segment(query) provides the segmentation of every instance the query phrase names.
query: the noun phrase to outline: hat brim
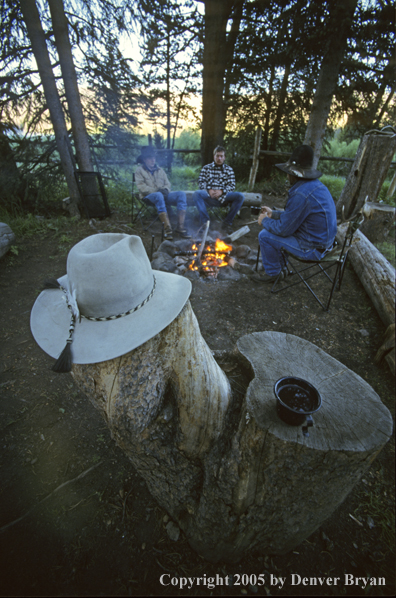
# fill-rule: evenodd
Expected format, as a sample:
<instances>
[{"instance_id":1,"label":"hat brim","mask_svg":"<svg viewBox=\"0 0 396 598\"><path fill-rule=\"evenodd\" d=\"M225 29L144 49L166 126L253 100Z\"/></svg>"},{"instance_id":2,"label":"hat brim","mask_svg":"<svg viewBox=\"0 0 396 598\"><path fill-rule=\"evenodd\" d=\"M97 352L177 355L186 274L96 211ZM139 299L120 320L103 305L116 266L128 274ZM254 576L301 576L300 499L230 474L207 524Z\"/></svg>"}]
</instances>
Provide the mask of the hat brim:
<instances>
[{"instance_id":1,"label":"hat brim","mask_svg":"<svg viewBox=\"0 0 396 598\"><path fill-rule=\"evenodd\" d=\"M287 161L286 163L276 164L275 165L278 169L286 173L298 178L311 179L316 179L321 177L322 173L317 170L312 168L303 170L301 174L298 170L295 172L290 166L290 165Z\"/></svg>"},{"instance_id":2,"label":"hat brim","mask_svg":"<svg viewBox=\"0 0 396 598\"><path fill-rule=\"evenodd\" d=\"M156 281L156 287L153 295L145 305L132 314L108 321L93 321L83 318L76 323L71 347L73 362L77 364L90 364L109 360L120 356L138 347L163 330L176 318L184 306L190 295L192 286L190 280L178 275L153 270ZM49 289L41 292L32 309L30 323L32 333L39 346L53 358L58 358L65 346L69 331L71 313L64 299L63 290ZM68 278L67 274L58 280L63 287L68 288Z\"/></svg>"}]
</instances>

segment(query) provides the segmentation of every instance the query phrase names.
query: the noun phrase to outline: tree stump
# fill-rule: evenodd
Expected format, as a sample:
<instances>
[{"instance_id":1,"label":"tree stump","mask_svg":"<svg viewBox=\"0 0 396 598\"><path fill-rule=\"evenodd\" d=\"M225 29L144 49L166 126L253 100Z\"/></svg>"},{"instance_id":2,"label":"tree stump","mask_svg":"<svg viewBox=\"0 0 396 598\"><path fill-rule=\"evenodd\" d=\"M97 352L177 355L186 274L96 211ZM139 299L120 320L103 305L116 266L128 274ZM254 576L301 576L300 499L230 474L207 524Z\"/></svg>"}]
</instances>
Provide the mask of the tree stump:
<instances>
[{"instance_id":1,"label":"tree stump","mask_svg":"<svg viewBox=\"0 0 396 598\"><path fill-rule=\"evenodd\" d=\"M371 202L376 202L383 183L385 179L394 154L396 150L396 131L391 127L386 127L380 131L370 131L364 135L357 151L356 156L347 180L336 205L338 216L344 211L344 217L349 218L360 210L363 206L367 199Z\"/></svg>"},{"instance_id":2,"label":"tree stump","mask_svg":"<svg viewBox=\"0 0 396 598\"><path fill-rule=\"evenodd\" d=\"M247 550L255 547L267 553L281 554L295 547L313 532L345 498L389 438L392 430L392 417L368 383L310 343L291 335L273 332L253 333L238 340L236 354L254 377L244 398L232 396L227 378L215 361L201 334L189 301L177 318L161 333L137 349L117 359L92 365L73 365L73 378L104 416L118 445L123 449L146 482L151 493L183 530L192 548L209 561L237 562ZM315 416L315 423L308 439L300 429L283 423L276 414L273 388L276 380L285 375L302 377L314 384L322 395L323 406Z\"/></svg>"},{"instance_id":3,"label":"tree stump","mask_svg":"<svg viewBox=\"0 0 396 598\"><path fill-rule=\"evenodd\" d=\"M395 224L396 208L386 204L367 202L364 208L365 221L361 225L360 229L371 243L378 243L384 241Z\"/></svg>"}]
</instances>

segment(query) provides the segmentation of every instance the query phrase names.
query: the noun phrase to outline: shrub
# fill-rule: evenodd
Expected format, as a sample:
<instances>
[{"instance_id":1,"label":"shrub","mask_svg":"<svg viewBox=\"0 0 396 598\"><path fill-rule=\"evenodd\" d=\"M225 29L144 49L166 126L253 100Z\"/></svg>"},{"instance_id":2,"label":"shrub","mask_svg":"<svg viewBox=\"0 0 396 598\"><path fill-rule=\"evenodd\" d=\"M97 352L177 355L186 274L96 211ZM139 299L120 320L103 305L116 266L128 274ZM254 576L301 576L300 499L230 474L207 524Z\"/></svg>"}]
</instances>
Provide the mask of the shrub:
<instances>
[{"instance_id":1,"label":"shrub","mask_svg":"<svg viewBox=\"0 0 396 598\"><path fill-rule=\"evenodd\" d=\"M339 198L345 183L346 178L334 176L328 175L323 175L320 180L329 190L334 200L337 201Z\"/></svg>"}]
</instances>

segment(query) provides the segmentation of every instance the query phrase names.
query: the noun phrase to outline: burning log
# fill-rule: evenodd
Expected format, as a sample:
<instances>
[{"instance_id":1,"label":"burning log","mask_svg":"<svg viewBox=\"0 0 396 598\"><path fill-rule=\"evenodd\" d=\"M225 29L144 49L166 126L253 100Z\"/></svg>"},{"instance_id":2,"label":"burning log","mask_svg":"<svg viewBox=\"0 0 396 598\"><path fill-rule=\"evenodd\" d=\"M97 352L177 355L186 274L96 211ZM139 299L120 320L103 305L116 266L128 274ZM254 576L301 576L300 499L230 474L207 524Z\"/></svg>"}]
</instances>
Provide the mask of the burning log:
<instances>
[{"instance_id":1,"label":"burning log","mask_svg":"<svg viewBox=\"0 0 396 598\"><path fill-rule=\"evenodd\" d=\"M254 333L238 340L238 359L255 374L245 396L231 394L230 385L201 335L195 315L188 301L179 316L164 330L144 344L124 356L97 364L73 365L73 377L104 417L116 441L145 480L151 493L183 530L191 546L208 561L238 561L248 549L256 548L266 553L281 554L295 547L313 532L345 498L389 438L392 430L392 417L374 391L365 381L314 345L295 336L273 332ZM303 378L317 386L323 403L309 437L304 436L300 427L289 426L277 417L273 385L284 374Z\"/></svg>"}]
</instances>

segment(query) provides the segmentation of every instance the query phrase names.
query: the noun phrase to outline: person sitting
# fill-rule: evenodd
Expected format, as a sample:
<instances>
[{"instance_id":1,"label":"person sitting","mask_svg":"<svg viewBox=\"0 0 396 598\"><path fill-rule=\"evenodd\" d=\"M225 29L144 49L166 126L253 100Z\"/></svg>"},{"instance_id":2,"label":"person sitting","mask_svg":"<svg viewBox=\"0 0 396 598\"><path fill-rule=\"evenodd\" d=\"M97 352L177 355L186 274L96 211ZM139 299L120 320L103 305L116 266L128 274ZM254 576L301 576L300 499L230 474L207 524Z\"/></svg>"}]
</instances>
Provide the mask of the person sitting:
<instances>
[{"instance_id":1,"label":"person sitting","mask_svg":"<svg viewBox=\"0 0 396 598\"><path fill-rule=\"evenodd\" d=\"M174 232L184 238L190 238L185 224L185 219L187 204L186 192L180 191L171 192L171 185L164 170L156 164L156 154L155 149L149 146L144 146L137 160L139 164L135 173L135 181L141 198L145 198L155 205L161 221L164 226L164 238L168 240L173 240L173 233L169 218L166 205L177 205L178 217L178 224Z\"/></svg>"},{"instance_id":2,"label":"person sitting","mask_svg":"<svg viewBox=\"0 0 396 598\"><path fill-rule=\"evenodd\" d=\"M282 261L281 248L304 260L319 260L332 248L337 230L336 212L335 203L327 187L317 179L323 174L313 167L313 149L307 145L300 145L292 153L291 157L286 163L276 164L277 168L286 173L291 186L288 193L288 198L284 211L274 210L266 206L263 207L258 219L263 228L258 236L264 272L255 272L252 277L255 282L274 282L280 273L283 278L285 274L284 267L286 266Z\"/></svg>"},{"instance_id":3,"label":"person sitting","mask_svg":"<svg viewBox=\"0 0 396 598\"><path fill-rule=\"evenodd\" d=\"M225 164L225 149L218 145L214 150L214 161L204 166L201 170L198 181L199 186L199 190L193 193L193 199L198 210L201 224L206 224L210 219L207 211L207 207L221 207L230 206L229 211L222 225L222 230L228 233L232 233L232 225L234 218L244 202L244 198L243 194L239 192L235 192L235 177L233 169L229 166Z\"/></svg>"}]
</instances>

